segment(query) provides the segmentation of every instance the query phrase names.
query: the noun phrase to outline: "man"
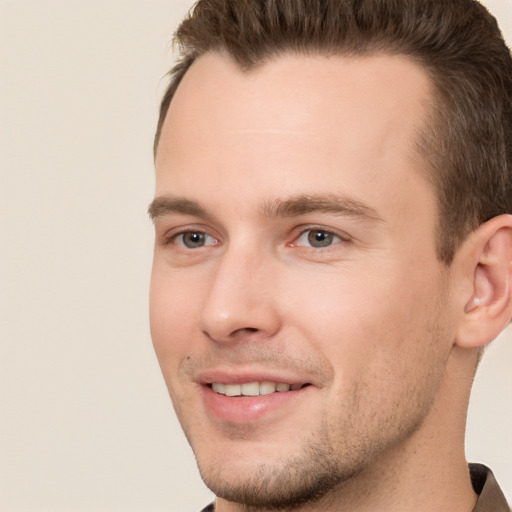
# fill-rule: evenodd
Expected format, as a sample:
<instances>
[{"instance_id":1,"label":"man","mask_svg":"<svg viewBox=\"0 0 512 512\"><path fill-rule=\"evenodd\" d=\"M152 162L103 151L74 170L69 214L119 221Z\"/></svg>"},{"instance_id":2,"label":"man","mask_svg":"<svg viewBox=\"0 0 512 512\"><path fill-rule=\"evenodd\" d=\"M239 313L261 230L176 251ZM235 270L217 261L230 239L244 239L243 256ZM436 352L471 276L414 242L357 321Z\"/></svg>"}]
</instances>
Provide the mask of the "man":
<instances>
[{"instance_id":1,"label":"man","mask_svg":"<svg viewBox=\"0 0 512 512\"><path fill-rule=\"evenodd\" d=\"M512 61L494 20L480 4L470 0L201 0L176 32L182 55L163 100L155 144L156 196L149 210L155 224L156 238L151 290L151 326L154 345L176 412L195 454L201 475L218 499L206 510L375 511L509 511L492 473L479 464L468 467L464 453L465 418L471 385L481 352L506 326L512 314L511 275L512 249Z\"/></svg>"}]
</instances>

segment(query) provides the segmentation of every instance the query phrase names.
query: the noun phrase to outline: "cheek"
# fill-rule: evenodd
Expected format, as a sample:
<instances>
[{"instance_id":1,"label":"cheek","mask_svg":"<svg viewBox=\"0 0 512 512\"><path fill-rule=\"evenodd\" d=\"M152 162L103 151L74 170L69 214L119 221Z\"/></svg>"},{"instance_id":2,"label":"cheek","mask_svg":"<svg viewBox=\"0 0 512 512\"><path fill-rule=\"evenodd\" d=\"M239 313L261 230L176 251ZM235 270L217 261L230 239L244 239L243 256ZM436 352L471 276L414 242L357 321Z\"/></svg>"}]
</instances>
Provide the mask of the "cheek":
<instances>
[{"instance_id":1,"label":"cheek","mask_svg":"<svg viewBox=\"0 0 512 512\"><path fill-rule=\"evenodd\" d=\"M294 296L307 297L306 301L292 302L293 319L310 344L312 350L320 351L334 366L338 386L348 386L365 374L380 374L381 378L396 381L401 373L407 372L411 364L422 357L421 353L428 349L427 345L432 342L431 322L436 319L440 292L438 288L439 279L433 276L422 278L405 273L400 266L388 268L383 264L375 268L375 272L359 272L339 271L323 278L317 275L311 282L303 280L299 290L295 284Z\"/></svg>"},{"instance_id":2,"label":"cheek","mask_svg":"<svg viewBox=\"0 0 512 512\"><path fill-rule=\"evenodd\" d=\"M150 321L151 335L155 352L176 414L184 429L188 426L183 423L185 416L182 412L192 404L189 387L183 385L183 380L180 375L180 366L189 355L192 347L193 325L191 319L194 315L194 294L180 293L174 279L164 270L155 265L152 272L150 294Z\"/></svg>"},{"instance_id":3,"label":"cheek","mask_svg":"<svg viewBox=\"0 0 512 512\"><path fill-rule=\"evenodd\" d=\"M186 341L192 339L193 325L193 320L196 316L197 306L197 301L192 291L184 293L173 278L155 264L152 274L150 292L150 322L151 334L155 351L165 377L171 368L175 368L187 353L187 348L191 345Z\"/></svg>"}]
</instances>

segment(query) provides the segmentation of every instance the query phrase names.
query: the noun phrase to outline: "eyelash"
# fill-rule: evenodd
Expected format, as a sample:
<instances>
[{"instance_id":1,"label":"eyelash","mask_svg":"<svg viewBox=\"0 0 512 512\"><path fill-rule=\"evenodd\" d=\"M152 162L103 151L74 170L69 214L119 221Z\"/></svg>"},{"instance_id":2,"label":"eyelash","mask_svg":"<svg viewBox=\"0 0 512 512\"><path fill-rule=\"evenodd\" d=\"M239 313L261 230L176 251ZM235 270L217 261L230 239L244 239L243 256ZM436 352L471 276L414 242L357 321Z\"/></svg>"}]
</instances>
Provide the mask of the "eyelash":
<instances>
[{"instance_id":1,"label":"eyelash","mask_svg":"<svg viewBox=\"0 0 512 512\"><path fill-rule=\"evenodd\" d=\"M287 244L288 247L297 247L318 252L323 250L327 250L332 246L341 243L349 243L350 237L344 233L337 233L332 230L317 225L315 226L302 226L296 230L297 234L293 237L293 241ZM182 249L187 251L191 251L213 246L220 245L219 238L211 234L203 228L196 229L192 226L178 232L174 231L164 237L163 245L176 244ZM197 235L211 238L213 243L208 243L200 245L196 247L187 247L183 239L187 234L192 235ZM320 245L316 246L312 245L311 235L316 232L326 237L327 241L327 245L321 245L323 240L316 240ZM301 238L308 236L308 243L303 244L299 243ZM178 241L181 237L181 242Z\"/></svg>"},{"instance_id":2,"label":"eyelash","mask_svg":"<svg viewBox=\"0 0 512 512\"><path fill-rule=\"evenodd\" d=\"M176 244L181 246L185 249L188 249L184 245L183 241L179 244L178 240L188 234L195 234L207 237L211 237L214 241L214 244L209 244L206 246L214 245L218 245L219 241L218 237L213 235L202 227L187 226L186 228L178 230L174 229L169 231L163 236L162 243L164 245ZM188 250L192 250L190 247Z\"/></svg>"},{"instance_id":3,"label":"eyelash","mask_svg":"<svg viewBox=\"0 0 512 512\"><path fill-rule=\"evenodd\" d=\"M341 243L347 243L350 241L350 237L345 233L340 233L324 227L316 225L314 226L303 226L294 240L290 245L292 247L300 247L316 251L327 250L332 246ZM311 235L316 232L326 236L330 241L327 245L321 246L315 246L311 245ZM307 236L309 245L301 245L298 243L300 239ZM321 244L323 240L316 240ZM334 242L331 240L336 239Z\"/></svg>"},{"instance_id":4,"label":"eyelash","mask_svg":"<svg viewBox=\"0 0 512 512\"><path fill-rule=\"evenodd\" d=\"M181 238L181 242L179 245L184 248L188 250L199 249L205 247L218 245L218 239L204 231L194 230L188 230L190 231L185 231L178 234L174 236L172 241L176 241L175 242ZM206 243L202 245L195 247L190 247L186 246L184 239L186 235L199 235L204 241L207 237L212 239L213 243Z\"/></svg>"}]
</instances>

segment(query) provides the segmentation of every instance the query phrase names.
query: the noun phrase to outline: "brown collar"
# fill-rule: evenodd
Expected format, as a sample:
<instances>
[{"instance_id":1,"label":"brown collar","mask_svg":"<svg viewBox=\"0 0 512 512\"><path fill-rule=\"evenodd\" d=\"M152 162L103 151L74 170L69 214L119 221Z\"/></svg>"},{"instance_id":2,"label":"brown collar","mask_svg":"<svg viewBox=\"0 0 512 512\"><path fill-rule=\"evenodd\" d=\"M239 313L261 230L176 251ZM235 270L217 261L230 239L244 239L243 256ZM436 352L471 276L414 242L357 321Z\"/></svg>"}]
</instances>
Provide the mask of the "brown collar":
<instances>
[{"instance_id":1,"label":"brown collar","mask_svg":"<svg viewBox=\"0 0 512 512\"><path fill-rule=\"evenodd\" d=\"M470 475L472 484L475 491L479 496L473 512L511 512L505 497L498 484L491 470L482 464L469 464Z\"/></svg>"}]
</instances>

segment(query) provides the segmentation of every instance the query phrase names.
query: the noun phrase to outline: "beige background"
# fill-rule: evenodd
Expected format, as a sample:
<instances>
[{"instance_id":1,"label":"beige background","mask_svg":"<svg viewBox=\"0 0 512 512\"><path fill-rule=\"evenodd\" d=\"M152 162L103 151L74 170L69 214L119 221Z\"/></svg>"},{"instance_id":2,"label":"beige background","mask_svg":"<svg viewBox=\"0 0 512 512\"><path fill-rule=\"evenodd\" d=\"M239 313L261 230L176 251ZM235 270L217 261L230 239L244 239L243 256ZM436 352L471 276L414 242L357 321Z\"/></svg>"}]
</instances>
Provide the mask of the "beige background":
<instances>
[{"instance_id":1,"label":"beige background","mask_svg":"<svg viewBox=\"0 0 512 512\"><path fill-rule=\"evenodd\" d=\"M192 2L172 0L5 0L0 3L0 318L0 512L141 511L195 512L211 498L198 477L193 458L173 414L150 343L147 315L148 278L150 270L152 231L144 210L151 199L153 182L151 146L163 76L171 61L169 35ZM512 340L510 335L501 338L490 350L478 374L469 422L468 457L491 465L512 501ZM510 42L512 38L512 0L487 1L500 20Z\"/></svg>"}]
</instances>

